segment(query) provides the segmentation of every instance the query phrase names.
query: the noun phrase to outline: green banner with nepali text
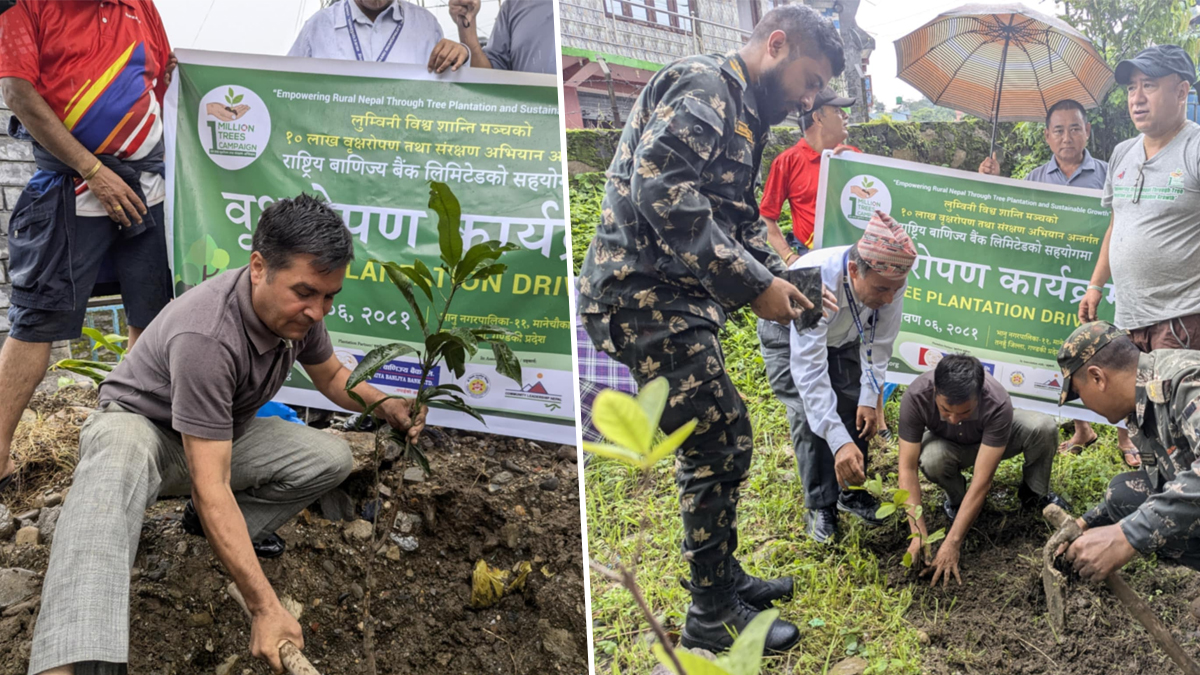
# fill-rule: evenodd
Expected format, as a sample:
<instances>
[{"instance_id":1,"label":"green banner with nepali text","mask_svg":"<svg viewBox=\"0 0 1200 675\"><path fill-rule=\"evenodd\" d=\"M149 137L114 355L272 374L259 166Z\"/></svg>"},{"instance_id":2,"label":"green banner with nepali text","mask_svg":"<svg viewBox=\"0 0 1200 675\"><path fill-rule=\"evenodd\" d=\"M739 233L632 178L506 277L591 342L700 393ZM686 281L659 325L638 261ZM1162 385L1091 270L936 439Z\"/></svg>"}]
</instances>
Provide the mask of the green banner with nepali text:
<instances>
[{"instance_id":1,"label":"green banner with nepali text","mask_svg":"<svg viewBox=\"0 0 1200 675\"><path fill-rule=\"evenodd\" d=\"M818 247L851 244L859 239L876 208L890 214L908 231L919 253L903 299L903 320L889 367L888 380L904 385L930 369L947 353L969 353L979 358L987 369L1010 393L1014 406L1095 421L1104 421L1080 406L1058 407L1061 378L1055 359L1062 342L1079 325L1077 307L1087 289L1110 218L1098 191L1007 179L857 153L827 154L823 156L816 214L815 242ZM1115 300L1111 282L1105 289L1099 312L1102 319L1112 320Z\"/></svg>"},{"instance_id":2,"label":"green banner with nepali text","mask_svg":"<svg viewBox=\"0 0 1200 675\"><path fill-rule=\"evenodd\" d=\"M436 214L428 206L430 181L446 183L460 200L464 248L489 240L516 244L520 249L505 256L505 275L468 283L454 298L446 328L499 325L512 332L505 339L522 363L524 383L498 374L490 348L471 358L461 379L442 367L430 375L433 384L456 384L464 390L466 400L488 420L486 428L467 414L438 408L429 413L432 424L569 444L576 443L570 302L558 86L553 76L468 69L436 76L417 66L261 56L179 50L180 65L167 96L164 119L167 141L167 214L170 253L177 294L249 261L253 232L264 209L277 200L305 192L323 200L340 213L355 241L355 258L325 323L340 361L352 369L372 348L397 341L423 348L421 330L403 297L372 258L410 265L419 259L432 269L440 262ZM421 372L412 357L387 363L370 382L387 393L415 394ZM276 401L336 410L297 365Z\"/></svg>"}]
</instances>

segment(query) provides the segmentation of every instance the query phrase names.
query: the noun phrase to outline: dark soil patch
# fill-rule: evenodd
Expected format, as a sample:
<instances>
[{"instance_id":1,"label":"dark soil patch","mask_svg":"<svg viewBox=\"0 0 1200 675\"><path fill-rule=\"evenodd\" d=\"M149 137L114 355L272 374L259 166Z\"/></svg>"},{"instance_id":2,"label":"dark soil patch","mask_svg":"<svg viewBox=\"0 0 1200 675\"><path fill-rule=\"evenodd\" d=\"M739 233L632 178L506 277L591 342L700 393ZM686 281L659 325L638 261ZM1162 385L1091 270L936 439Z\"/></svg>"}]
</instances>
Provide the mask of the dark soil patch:
<instances>
[{"instance_id":1,"label":"dark soil patch","mask_svg":"<svg viewBox=\"0 0 1200 675\"><path fill-rule=\"evenodd\" d=\"M364 673L362 594L371 592L379 673L586 673L586 627L577 464L558 458L558 448L505 437L435 430L436 446L429 456L434 474L422 483L402 483L403 467L384 469L380 480L393 491L379 527L390 526L398 510L421 515L423 522L413 533L420 547L393 560L385 556L386 546L374 554L374 587L366 589L365 564L372 552L367 542L347 542L342 523L333 523L308 510L278 533L288 542L288 552L278 560L263 561L263 569L278 593L302 604L306 654L325 674ZM270 669L249 656L249 623L224 589L231 581L205 541L185 534L178 525L183 500L160 501L147 514L132 583L130 671L149 674L210 673L234 654L241 658L230 673L267 673ZM487 610L469 608L471 572L479 559L506 570L525 560L534 566L525 589ZM25 673L37 606L0 620L0 675ZM44 546L18 547L11 541L0 542L0 568L19 567L44 573L50 549ZM493 494L488 480L502 472L501 461L526 470ZM359 510L367 499L364 479L348 486ZM538 487L551 476L559 480L554 491ZM62 402L38 401L45 411Z\"/></svg>"},{"instance_id":2,"label":"dark soil patch","mask_svg":"<svg viewBox=\"0 0 1200 675\"><path fill-rule=\"evenodd\" d=\"M927 582L916 582L890 555L905 548L899 532L877 551L889 573L889 583L895 587L911 585L915 599L907 618L930 639L923 653L923 672L929 675L1020 674L1091 675L1101 673L1178 674L1178 669L1154 643L1146 631L1105 587L1091 585L1076 578L1066 588L1067 623L1059 642L1049 626L1041 577L1041 547L1051 534L1049 526L1034 512L1000 512L990 502L966 541L962 557L963 586L930 588ZM1155 609L1189 654L1200 660L1200 625L1188 610L1189 601L1200 596L1200 575L1186 568L1161 561L1156 567L1137 561L1122 571L1128 582ZM949 526L939 508L930 528Z\"/></svg>"}]
</instances>

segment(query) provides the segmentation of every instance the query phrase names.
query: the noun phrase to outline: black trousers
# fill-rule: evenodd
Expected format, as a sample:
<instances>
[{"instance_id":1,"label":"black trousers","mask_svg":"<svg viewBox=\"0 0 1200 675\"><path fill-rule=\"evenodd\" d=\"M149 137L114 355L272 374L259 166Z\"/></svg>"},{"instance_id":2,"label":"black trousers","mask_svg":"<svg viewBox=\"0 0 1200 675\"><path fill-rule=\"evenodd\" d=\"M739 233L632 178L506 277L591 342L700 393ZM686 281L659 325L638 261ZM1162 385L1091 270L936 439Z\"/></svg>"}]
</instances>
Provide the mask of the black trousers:
<instances>
[{"instance_id":1,"label":"black trousers","mask_svg":"<svg viewBox=\"0 0 1200 675\"><path fill-rule=\"evenodd\" d=\"M718 586L731 582L730 557L737 547L736 511L741 487L751 463L753 437L748 412L725 369L724 357L717 336L720 325L706 318L688 313L611 308L606 313L581 315L586 331L598 348L629 367L640 388L658 377L665 377L669 385L668 403L660 421L660 429L668 435L695 418L700 423L676 453L675 474L680 500L680 512L684 527L683 556L690 566L692 582L699 587Z\"/></svg>"}]
</instances>

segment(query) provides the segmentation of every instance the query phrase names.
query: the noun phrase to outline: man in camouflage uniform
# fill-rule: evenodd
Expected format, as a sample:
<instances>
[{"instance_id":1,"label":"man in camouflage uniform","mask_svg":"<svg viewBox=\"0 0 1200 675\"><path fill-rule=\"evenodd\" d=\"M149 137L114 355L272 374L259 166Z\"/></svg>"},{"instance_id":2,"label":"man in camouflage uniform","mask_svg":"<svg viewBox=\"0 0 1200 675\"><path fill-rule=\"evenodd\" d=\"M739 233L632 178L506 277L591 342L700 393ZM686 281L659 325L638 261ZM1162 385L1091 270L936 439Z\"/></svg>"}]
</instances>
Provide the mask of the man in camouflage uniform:
<instances>
[{"instance_id":1,"label":"man in camouflage uniform","mask_svg":"<svg viewBox=\"0 0 1200 675\"><path fill-rule=\"evenodd\" d=\"M1082 576L1100 581L1139 554L1157 553L1194 569L1200 569L1200 476L1193 465L1200 450L1200 351L1163 349L1142 354L1127 332L1101 321L1085 324L1073 332L1059 352L1058 361L1064 375L1061 404L1079 397L1085 406L1114 423L1124 419L1142 458L1141 470L1116 475L1110 482L1104 501L1078 521L1085 532L1066 550L1066 557Z\"/></svg>"},{"instance_id":2,"label":"man in camouflage uniform","mask_svg":"<svg viewBox=\"0 0 1200 675\"><path fill-rule=\"evenodd\" d=\"M676 472L685 536L681 549L691 568L691 602L681 644L720 652L731 644L730 630L740 633L759 610L792 593L792 579L762 581L743 572L733 555L737 547L736 512L739 488L751 466L752 432L747 410L727 373L717 334L728 313L748 304L763 319L788 322L800 314L794 306L813 307L792 284L775 276L786 270L767 242L765 224L759 219L755 193L762 153L771 126L795 109L806 110L826 83L845 67L841 41L832 25L809 7L793 5L774 9L761 20L744 49L721 56L691 56L664 67L645 87L631 113L609 171L601 219L581 270L581 319L595 346L629 367L640 386L662 375L670 384L670 397L659 426L668 434L695 418L700 424L677 453ZM794 625L777 620L768 634L767 651L788 650L800 637Z\"/></svg>"}]
</instances>

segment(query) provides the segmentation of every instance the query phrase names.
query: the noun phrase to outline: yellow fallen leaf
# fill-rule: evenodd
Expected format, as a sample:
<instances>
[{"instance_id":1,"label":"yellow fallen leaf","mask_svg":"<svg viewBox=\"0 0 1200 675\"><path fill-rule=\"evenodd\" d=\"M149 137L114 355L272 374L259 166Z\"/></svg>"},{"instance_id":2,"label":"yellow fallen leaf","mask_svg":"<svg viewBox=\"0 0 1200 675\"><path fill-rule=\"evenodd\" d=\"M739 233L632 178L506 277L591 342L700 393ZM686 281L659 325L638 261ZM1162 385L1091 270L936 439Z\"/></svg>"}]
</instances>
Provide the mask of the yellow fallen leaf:
<instances>
[{"instance_id":1,"label":"yellow fallen leaf","mask_svg":"<svg viewBox=\"0 0 1200 675\"><path fill-rule=\"evenodd\" d=\"M481 559L477 563L473 572L471 599L471 606L476 609L489 607L497 603L504 596L505 583L509 576L509 572L494 568Z\"/></svg>"}]
</instances>

